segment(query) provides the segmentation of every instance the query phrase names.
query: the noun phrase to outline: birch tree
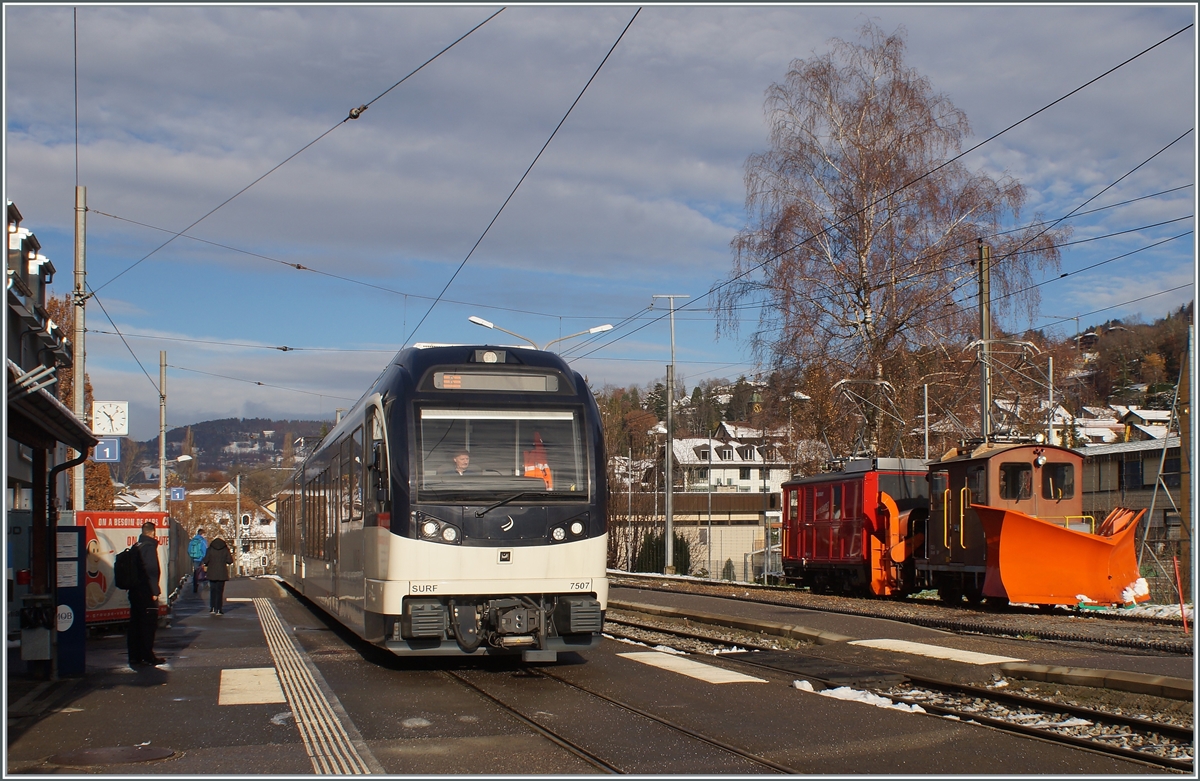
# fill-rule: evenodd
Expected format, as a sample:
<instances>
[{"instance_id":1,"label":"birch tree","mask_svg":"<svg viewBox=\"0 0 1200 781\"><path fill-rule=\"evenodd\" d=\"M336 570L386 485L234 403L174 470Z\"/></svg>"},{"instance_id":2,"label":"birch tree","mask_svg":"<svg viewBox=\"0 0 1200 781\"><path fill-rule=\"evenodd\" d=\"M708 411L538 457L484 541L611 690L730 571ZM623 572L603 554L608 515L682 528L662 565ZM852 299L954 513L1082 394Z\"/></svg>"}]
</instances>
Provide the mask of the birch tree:
<instances>
[{"instance_id":1,"label":"birch tree","mask_svg":"<svg viewBox=\"0 0 1200 781\"><path fill-rule=\"evenodd\" d=\"M742 310L759 309L758 327L748 337L760 361L803 372L818 363L833 376L884 380L888 360L912 351L959 349L979 333L975 286L979 238L991 246L991 281L996 313L1009 315L1037 308L1037 290L1030 287L1039 271L1058 268L1059 246L1069 234L1068 228L1049 226L1036 217L1028 226L1018 226L1027 192L1011 176L970 170L956 158L971 131L966 115L905 61L904 30L888 35L871 22L861 28L861 43L834 39L827 54L793 61L784 81L768 88L765 106L770 131L768 150L748 157L745 176L748 223L731 242L734 258L730 276L712 289L720 333L736 333Z\"/></svg>"}]
</instances>

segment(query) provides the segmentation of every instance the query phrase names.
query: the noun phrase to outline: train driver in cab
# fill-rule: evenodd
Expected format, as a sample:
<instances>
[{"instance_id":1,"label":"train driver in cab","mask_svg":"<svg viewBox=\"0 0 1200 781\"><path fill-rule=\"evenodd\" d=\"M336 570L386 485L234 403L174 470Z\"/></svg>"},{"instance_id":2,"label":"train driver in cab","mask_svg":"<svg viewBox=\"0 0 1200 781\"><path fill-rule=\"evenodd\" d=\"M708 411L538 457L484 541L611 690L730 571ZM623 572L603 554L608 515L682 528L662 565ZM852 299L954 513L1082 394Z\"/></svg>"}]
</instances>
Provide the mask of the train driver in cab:
<instances>
[{"instance_id":1,"label":"train driver in cab","mask_svg":"<svg viewBox=\"0 0 1200 781\"><path fill-rule=\"evenodd\" d=\"M454 467L451 476L457 476L474 475L478 474L478 470L470 467L470 455L468 451L464 450L459 450L453 458Z\"/></svg>"}]
</instances>

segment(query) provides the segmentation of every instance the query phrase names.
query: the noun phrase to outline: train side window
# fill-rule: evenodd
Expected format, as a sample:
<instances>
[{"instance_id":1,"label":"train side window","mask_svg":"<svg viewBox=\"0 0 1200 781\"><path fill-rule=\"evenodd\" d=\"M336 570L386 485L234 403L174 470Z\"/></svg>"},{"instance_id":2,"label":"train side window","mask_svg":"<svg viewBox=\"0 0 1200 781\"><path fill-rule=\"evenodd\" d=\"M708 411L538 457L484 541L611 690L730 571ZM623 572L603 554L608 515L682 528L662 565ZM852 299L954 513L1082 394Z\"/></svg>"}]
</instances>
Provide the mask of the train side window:
<instances>
[{"instance_id":1,"label":"train side window","mask_svg":"<svg viewBox=\"0 0 1200 781\"><path fill-rule=\"evenodd\" d=\"M844 484L844 517L851 518L859 518L862 514L862 499L863 485L862 481L856 481L850 483Z\"/></svg>"},{"instance_id":2,"label":"train side window","mask_svg":"<svg viewBox=\"0 0 1200 781\"><path fill-rule=\"evenodd\" d=\"M949 473L946 471L936 471L931 473L930 480L930 488L931 500L937 503L941 502L945 493L949 488Z\"/></svg>"},{"instance_id":3,"label":"train side window","mask_svg":"<svg viewBox=\"0 0 1200 781\"><path fill-rule=\"evenodd\" d=\"M817 487L814 492L816 505L815 520L829 520L830 516L830 486L825 486Z\"/></svg>"},{"instance_id":4,"label":"train side window","mask_svg":"<svg viewBox=\"0 0 1200 781\"><path fill-rule=\"evenodd\" d=\"M1024 500L1032 497L1032 486L1033 480L1032 465L1028 463L1001 463L999 471L999 495L1001 499L1011 501Z\"/></svg>"},{"instance_id":5,"label":"train side window","mask_svg":"<svg viewBox=\"0 0 1200 781\"><path fill-rule=\"evenodd\" d=\"M843 516L843 485L839 484L831 486L831 496L832 512L831 516L833 520L840 520Z\"/></svg>"},{"instance_id":6,"label":"train side window","mask_svg":"<svg viewBox=\"0 0 1200 781\"><path fill-rule=\"evenodd\" d=\"M334 480L337 492L338 521L345 522L351 520L350 503L351 488L350 484L353 465L351 454L351 439L347 438L341 442L339 449L340 455L338 465L338 472Z\"/></svg>"},{"instance_id":7,"label":"train side window","mask_svg":"<svg viewBox=\"0 0 1200 781\"><path fill-rule=\"evenodd\" d=\"M1048 463L1042 466L1042 497L1047 499L1058 500L1074 498L1074 472L1073 465L1069 463Z\"/></svg>"},{"instance_id":8,"label":"train side window","mask_svg":"<svg viewBox=\"0 0 1200 781\"><path fill-rule=\"evenodd\" d=\"M986 476L987 469L986 464L981 464L968 468L966 476L966 484L971 496L970 501L974 503L987 503Z\"/></svg>"},{"instance_id":9,"label":"train side window","mask_svg":"<svg viewBox=\"0 0 1200 781\"><path fill-rule=\"evenodd\" d=\"M349 475L350 519L355 520L361 520L363 515L362 481L363 469L363 428L360 426L355 429L349 440L350 447L349 458L347 462Z\"/></svg>"}]
</instances>

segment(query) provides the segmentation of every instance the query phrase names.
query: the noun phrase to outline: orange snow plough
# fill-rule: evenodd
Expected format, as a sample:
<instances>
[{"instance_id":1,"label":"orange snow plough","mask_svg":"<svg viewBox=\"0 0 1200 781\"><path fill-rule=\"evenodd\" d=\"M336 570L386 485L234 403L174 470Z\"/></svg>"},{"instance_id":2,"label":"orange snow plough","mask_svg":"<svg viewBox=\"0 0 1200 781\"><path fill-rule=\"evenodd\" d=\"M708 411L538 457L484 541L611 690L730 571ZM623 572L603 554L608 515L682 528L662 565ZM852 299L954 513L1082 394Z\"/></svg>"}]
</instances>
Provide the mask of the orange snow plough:
<instances>
[{"instance_id":1,"label":"orange snow plough","mask_svg":"<svg viewBox=\"0 0 1200 781\"><path fill-rule=\"evenodd\" d=\"M972 504L983 526L987 547L987 568L983 591L985 597L1007 598L1010 602L1051 605L1096 605L1123 606L1149 600L1146 582L1140 578L1135 551L1135 531L1144 512L1117 507L1095 530L1082 531L1040 519L1015 510Z\"/></svg>"}]
</instances>

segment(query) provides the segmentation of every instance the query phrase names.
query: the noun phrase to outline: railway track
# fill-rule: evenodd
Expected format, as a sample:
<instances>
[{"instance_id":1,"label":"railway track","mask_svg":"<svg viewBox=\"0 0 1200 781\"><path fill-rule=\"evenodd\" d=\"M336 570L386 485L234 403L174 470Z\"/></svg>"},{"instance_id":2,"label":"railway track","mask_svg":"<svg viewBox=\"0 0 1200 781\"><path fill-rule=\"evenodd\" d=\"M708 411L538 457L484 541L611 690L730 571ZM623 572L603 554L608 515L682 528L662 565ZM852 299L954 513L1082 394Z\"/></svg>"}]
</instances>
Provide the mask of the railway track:
<instances>
[{"instance_id":1,"label":"railway track","mask_svg":"<svg viewBox=\"0 0 1200 781\"><path fill-rule=\"evenodd\" d=\"M907 678L904 683L863 687L864 691L898 702L920 707L925 711L1024 735L1185 772L1194 771L1194 734L1192 728L1179 726L983 688L913 676L897 671L887 671ZM739 640L735 643L693 630L659 626L630 619L607 617L605 631L608 636L653 644L656 636L671 645L673 637L701 645L691 647L693 652L708 644L714 654L732 647L749 650L778 651L777 647ZM752 667L790 676L795 672L776 664L758 662L746 656L725 653L715 657L715 664ZM835 689L841 684L806 674L806 679L822 688ZM633 628L633 633L622 631L621 627Z\"/></svg>"},{"instance_id":2,"label":"railway track","mask_svg":"<svg viewBox=\"0 0 1200 781\"><path fill-rule=\"evenodd\" d=\"M1182 622L1163 618L1105 617L1095 612L1081 610L1054 616L1043 611L1018 609L1007 613L945 606L928 600L890 600L813 595L794 588L668 579L659 576L622 573L610 576L611 585L668 593L687 593L746 602L788 606L831 613L902 621L923 627L989 636L1022 637L1191 655L1194 645L1191 636L1182 634ZM1129 626L1139 626L1136 632L1126 631Z\"/></svg>"},{"instance_id":3,"label":"railway track","mask_svg":"<svg viewBox=\"0 0 1200 781\"><path fill-rule=\"evenodd\" d=\"M618 708L628 713L656 724L686 738L706 744L750 764L756 769L785 774L799 774L798 770L771 761L745 750L604 694L567 680L545 669L539 668L530 671L534 675L549 680ZM517 720L563 749L604 773L611 774L629 774L638 772L637 768L621 767L621 760L601 757L599 751L592 749L556 730L532 715L494 695L456 671L442 671L449 677L478 694Z\"/></svg>"}]
</instances>

